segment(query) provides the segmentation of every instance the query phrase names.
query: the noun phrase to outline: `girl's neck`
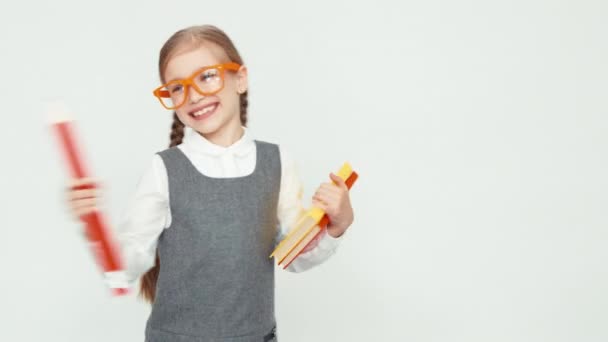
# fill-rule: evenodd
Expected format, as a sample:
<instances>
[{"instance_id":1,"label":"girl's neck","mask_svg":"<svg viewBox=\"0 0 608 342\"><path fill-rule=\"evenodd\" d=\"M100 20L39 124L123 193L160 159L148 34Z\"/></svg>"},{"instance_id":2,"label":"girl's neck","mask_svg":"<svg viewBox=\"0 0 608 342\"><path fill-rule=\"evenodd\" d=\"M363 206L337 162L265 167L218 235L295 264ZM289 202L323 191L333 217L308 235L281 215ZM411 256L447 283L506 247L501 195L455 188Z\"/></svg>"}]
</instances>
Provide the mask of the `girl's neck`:
<instances>
[{"instance_id":1,"label":"girl's neck","mask_svg":"<svg viewBox=\"0 0 608 342\"><path fill-rule=\"evenodd\" d=\"M224 127L215 132L207 134L198 133L208 141L216 145L223 147L228 147L232 145L244 136L244 130L239 121L239 125L236 125L236 127Z\"/></svg>"}]
</instances>

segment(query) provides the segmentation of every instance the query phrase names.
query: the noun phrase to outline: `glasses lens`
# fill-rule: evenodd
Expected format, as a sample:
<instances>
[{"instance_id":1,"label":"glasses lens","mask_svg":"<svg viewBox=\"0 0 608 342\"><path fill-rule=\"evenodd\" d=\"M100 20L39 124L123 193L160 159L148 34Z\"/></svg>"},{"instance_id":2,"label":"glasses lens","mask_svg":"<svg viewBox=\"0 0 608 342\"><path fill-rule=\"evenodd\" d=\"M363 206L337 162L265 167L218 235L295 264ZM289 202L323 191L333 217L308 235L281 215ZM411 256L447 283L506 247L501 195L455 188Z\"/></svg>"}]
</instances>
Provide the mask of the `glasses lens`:
<instances>
[{"instance_id":1,"label":"glasses lens","mask_svg":"<svg viewBox=\"0 0 608 342\"><path fill-rule=\"evenodd\" d=\"M219 69L215 68L211 69L207 69L201 72L194 80L195 84L202 93L208 94L212 94L220 90L223 82L221 73Z\"/></svg>"},{"instance_id":2,"label":"glasses lens","mask_svg":"<svg viewBox=\"0 0 608 342\"><path fill-rule=\"evenodd\" d=\"M165 106L169 108L173 108L178 107L182 105L184 101L186 92L186 87L182 83L178 82L172 82L168 84L163 88L169 95L169 97L161 97L161 100Z\"/></svg>"}]
</instances>

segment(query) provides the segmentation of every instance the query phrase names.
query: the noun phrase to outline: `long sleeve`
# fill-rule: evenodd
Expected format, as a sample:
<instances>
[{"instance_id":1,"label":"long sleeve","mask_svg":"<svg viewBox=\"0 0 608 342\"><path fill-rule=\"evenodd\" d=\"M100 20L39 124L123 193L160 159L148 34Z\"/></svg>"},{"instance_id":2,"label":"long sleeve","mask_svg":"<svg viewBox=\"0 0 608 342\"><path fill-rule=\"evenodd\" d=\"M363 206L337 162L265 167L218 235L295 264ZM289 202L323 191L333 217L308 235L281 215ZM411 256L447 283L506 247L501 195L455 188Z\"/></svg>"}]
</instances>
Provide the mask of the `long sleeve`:
<instances>
[{"instance_id":1,"label":"long sleeve","mask_svg":"<svg viewBox=\"0 0 608 342\"><path fill-rule=\"evenodd\" d=\"M160 156L154 155L151 165L146 169L137 186L135 192L120 221L116 235L127 270L123 273L106 274L106 281L110 287L131 287L137 279L154 265L158 238L169 223L170 217L168 191L168 183L166 169Z\"/></svg>"},{"instance_id":2,"label":"long sleeve","mask_svg":"<svg viewBox=\"0 0 608 342\"><path fill-rule=\"evenodd\" d=\"M297 171L297 165L291 157L280 148L282 169L278 208L278 218L281 229L276 241L280 241L289 231L289 230L305 212L302 202L303 187ZM343 237L335 238L329 235L325 229L320 236L312 242L312 246L305 251L288 266L287 270L293 272L301 272L309 269L322 263L334 254Z\"/></svg>"}]
</instances>

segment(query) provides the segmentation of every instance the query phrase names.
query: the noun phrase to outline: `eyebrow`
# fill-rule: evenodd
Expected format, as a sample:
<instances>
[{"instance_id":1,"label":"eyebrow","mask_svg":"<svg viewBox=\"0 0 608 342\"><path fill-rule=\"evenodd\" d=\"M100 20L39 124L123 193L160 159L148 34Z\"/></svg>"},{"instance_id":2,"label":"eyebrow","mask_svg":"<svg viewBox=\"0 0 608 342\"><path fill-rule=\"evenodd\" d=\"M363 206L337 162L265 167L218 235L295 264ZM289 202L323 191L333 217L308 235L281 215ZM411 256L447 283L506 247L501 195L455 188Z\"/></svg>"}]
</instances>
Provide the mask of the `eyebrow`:
<instances>
[{"instance_id":1,"label":"eyebrow","mask_svg":"<svg viewBox=\"0 0 608 342\"><path fill-rule=\"evenodd\" d=\"M218 64L214 64L202 66L196 69L188 76L186 77L189 77L193 75L194 73L199 71L204 68L220 64L222 63L216 63ZM168 81L165 83L169 83L175 81L184 80L185 78L183 77L181 78L175 78Z\"/></svg>"}]
</instances>

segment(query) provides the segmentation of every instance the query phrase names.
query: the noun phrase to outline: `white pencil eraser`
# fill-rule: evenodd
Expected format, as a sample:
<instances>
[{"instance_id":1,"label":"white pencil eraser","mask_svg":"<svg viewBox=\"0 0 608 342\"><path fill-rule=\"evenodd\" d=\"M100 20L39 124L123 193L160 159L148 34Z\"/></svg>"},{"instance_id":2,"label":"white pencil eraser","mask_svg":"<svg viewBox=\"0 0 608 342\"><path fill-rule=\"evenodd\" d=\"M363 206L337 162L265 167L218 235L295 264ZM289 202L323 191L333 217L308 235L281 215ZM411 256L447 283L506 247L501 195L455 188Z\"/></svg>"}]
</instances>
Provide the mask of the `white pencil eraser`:
<instances>
[{"instance_id":1,"label":"white pencil eraser","mask_svg":"<svg viewBox=\"0 0 608 342\"><path fill-rule=\"evenodd\" d=\"M54 100L56 101L51 101L47 103L46 108L47 117L48 121L52 124L61 122L72 121L72 116L64 102L59 100Z\"/></svg>"}]
</instances>

